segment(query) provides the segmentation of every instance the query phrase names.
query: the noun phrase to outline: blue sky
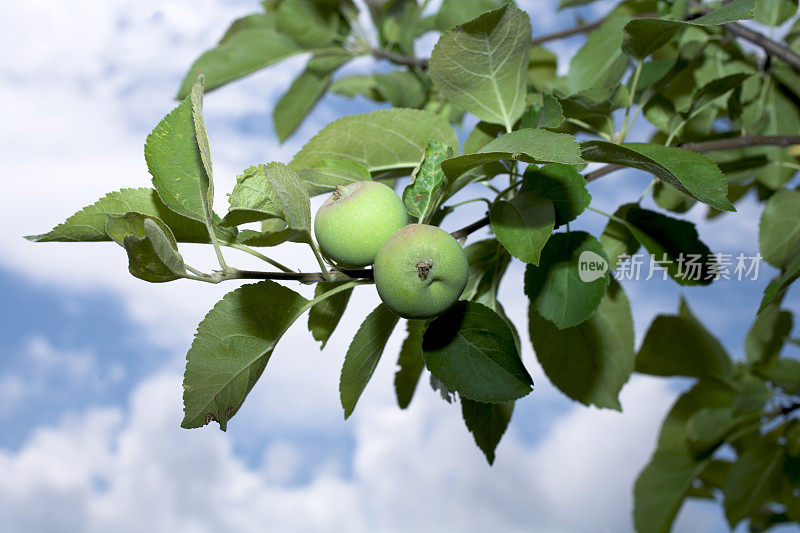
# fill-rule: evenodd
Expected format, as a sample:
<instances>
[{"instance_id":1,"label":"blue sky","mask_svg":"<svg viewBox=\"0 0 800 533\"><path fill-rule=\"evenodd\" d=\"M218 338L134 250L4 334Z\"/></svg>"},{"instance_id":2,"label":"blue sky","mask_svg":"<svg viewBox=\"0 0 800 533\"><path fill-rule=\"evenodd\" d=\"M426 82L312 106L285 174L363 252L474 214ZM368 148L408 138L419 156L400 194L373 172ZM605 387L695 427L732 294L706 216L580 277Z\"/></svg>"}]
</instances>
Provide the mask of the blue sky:
<instances>
[{"instance_id":1,"label":"blue sky","mask_svg":"<svg viewBox=\"0 0 800 533\"><path fill-rule=\"evenodd\" d=\"M180 430L183 361L196 326L213 303L236 285L209 286L183 281L154 286L128 276L124 253L113 244L30 244L20 236L46 230L112 189L150 185L141 150L146 134L174 106L173 95L191 60L217 40L233 17L257 10L257 1L140 2L75 0L57 3L16 2L1 5L0 60L0 174L0 209L4 230L0 240L0 530L55 531L381 531L609 531L630 531L631 483L649 457L661 418L686 381L634 376L622 392L623 414L584 407L568 400L548 383L527 341L522 355L536 382L535 392L519 402L493 468L488 467L463 426L458 406L445 404L422 382L409 411L396 409L391 384L402 328L391 338L384 358L351 419L344 421L338 398L338 376L344 352L360 321L379 301L371 287L359 291L325 352L320 352L300 319L281 341L263 377L225 434L214 429ZM204 109L215 162L218 212L239 171L256 162L287 161L311 135L337 116L372 109L375 104L328 96L289 142L278 144L269 117L275 101L303 66L304 58L295 58L208 95ZM766 269L757 282L720 282L708 288L683 289L659 279L624 285L633 305L639 339L655 314L674 312L681 293L737 358L742 356L742 340L768 277ZM760 206L745 201L737 215L707 223L698 207L688 215L698 221L701 235L714 251L755 253ZM638 197L651 178L640 172L618 172L589 186L598 208L607 211ZM557 13L553 1L519 2L533 13L534 35L569 26L578 14L593 19L611 3ZM720 510L695 502L682 510L675 531L726 530ZM513 266L500 291L505 305L526 341L526 301L521 292L522 265ZM314 269L314 258L300 245L287 245L275 254L280 261ZM187 245L181 251L194 266L210 267L215 259L206 247ZM482 214L468 205L445 225L452 230ZM598 233L606 222L602 216L586 212L577 226ZM583 40L577 37L553 44L553 50L569 58ZM347 73L371 70L373 60L361 59L348 68ZM257 266L249 256L228 253L242 267ZM790 293L786 306L800 312L797 294ZM426 55L435 41L431 36L419 47ZM310 288L291 286L307 295Z\"/></svg>"}]
</instances>

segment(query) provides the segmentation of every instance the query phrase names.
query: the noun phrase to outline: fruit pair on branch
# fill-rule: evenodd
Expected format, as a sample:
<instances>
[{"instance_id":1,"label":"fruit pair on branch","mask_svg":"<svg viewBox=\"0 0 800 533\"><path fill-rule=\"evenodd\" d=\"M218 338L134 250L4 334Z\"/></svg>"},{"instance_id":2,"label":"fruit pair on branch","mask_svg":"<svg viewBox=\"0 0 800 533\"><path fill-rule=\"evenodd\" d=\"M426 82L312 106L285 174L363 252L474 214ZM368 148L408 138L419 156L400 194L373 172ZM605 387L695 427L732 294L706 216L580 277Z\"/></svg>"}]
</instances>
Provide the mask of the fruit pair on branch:
<instances>
[{"instance_id":1,"label":"fruit pair on branch","mask_svg":"<svg viewBox=\"0 0 800 533\"><path fill-rule=\"evenodd\" d=\"M318 211L314 225L315 235L323 253L344 268L359 268L374 264L373 270L376 287L381 300L398 315L412 319L430 318L441 314L457 301L467 283L469 266L465 253L457 240L442 229L426 224L409 224L404 203L391 188L379 182L366 181L338 187Z\"/></svg>"}]
</instances>

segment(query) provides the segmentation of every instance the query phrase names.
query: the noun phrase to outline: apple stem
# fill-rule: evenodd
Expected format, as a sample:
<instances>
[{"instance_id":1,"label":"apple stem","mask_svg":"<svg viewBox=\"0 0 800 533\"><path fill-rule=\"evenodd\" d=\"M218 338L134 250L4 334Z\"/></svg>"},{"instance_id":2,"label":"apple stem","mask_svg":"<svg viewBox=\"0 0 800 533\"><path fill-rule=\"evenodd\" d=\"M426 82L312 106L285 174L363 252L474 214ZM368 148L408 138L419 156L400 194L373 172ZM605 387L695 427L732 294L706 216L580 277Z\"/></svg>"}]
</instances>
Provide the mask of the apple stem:
<instances>
[{"instance_id":1,"label":"apple stem","mask_svg":"<svg viewBox=\"0 0 800 533\"><path fill-rule=\"evenodd\" d=\"M332 196L334 201L338 201L345 197L349 195L349 191L346 187L341 185L337 185L333 191Z\"/></svg>"},{"instance_id":2,"label":"apple stem","mask_svg":"<svg viewBox=\"0 0 800 533\"><path fill-rule=\"evenodd\" d=\"M489 224L490 221L488 215L481 219L465 227L451 233L451 237L452 236L463 245L470 234L480 229Z\"/></svg>"}]
</instances>

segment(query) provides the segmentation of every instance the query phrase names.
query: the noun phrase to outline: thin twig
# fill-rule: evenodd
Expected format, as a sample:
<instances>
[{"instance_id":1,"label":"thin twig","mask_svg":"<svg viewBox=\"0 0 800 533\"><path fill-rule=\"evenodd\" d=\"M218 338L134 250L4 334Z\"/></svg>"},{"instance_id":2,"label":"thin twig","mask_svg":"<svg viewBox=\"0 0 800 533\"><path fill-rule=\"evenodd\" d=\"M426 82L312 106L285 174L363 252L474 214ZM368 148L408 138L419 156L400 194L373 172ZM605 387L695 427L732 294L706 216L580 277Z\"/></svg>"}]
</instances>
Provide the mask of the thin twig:
<instances>
[{"instance_id":1,"label":"thin twig","mask_svg":"<svg viewBox=\"0 0 800 533\"><path fill-rule=\"evenodd\" d=\"M592 31L602 25L607 20L603 18L595 21L579 24L571 28L533 38L531 41L531 46L537 46L547 42L569 37L575 35ZM396 53L391 51L374 48L369 50L375 58L382 59L386 59L396 64L419 68L423 70L427 69L429 61L427 58L417 58ZM635 18L649 18L657 16L657 13L644 13L635 15Z\"/></svg>"},{"instance_id":2,"label":"thin twig","mask_svg":"<svg viewBox=\"0 0 800 533\"><path fill-rule=\"evenodd\" d=\"M489 224L489 216L487 215L481 219L458 230L451 233L451 237L452 236L463 245L469 235L474 232L480 229Z\"/></svg>"},{"instance_id":3,"label":"thin twig","mask_svg":"<svg viewBox=\"0 0 800 533\"><path fill-rule=\"evenodd\" d=\"M375 48L370 49L372 56L378 59L386 59L396 64L419 68L423 70L427 69L429 60L426 58L417 58L400 54L391 51Z\"/></svg>"},{"instance_id":4,"label":"thin twig","mask_svg":"<svg viewBox=\"0 0 800 533\"><path fill-rule=\"evenodd\" d=\"M800 71L800 56L792 50L783 44L773 40L763 34L737 23L723 24L723 28L730 33L750 42L763 49L767 55L779 58L796 69Z\"/></svg>"},{"instance_id":5,"label":"thin twig","mask_svg":"<svg viewBox=\"0 0 800 533\"><path fill-rule=\"evenodd\" d=\"M766 146L764 145L784 147L800 144L800 135L791 135L787 136L761 136L735 137L724 139L692 143L685 143L680 147L693 151L702 153L728 149L755 146Z\"/></svg>"},{"instance_id":6,"label":"thin twig","mask_svg":"<svg viewBox=\"0 0 800 533\"><path fill-rule=\"evenodd\" d=\"M293 270L280 263L253 249L248 246L239 243L235 243L225 244L225 245L245 252L254 256L274 266L284 272L294 272Z\"/></svg>"},{"instance_id":7,"label":"thin twig","mask_svg":"<svg viewBox=\"0 0 800 533\"><path fill-rule=\"evenodd\" d=\"M783 44L772 39L761 33L751 29L739 23L733 22L721 25L727 32L750 42L763 49L767 55L779 58L800 71L800 56L788 47ZM695 0L691 3L700 10L704 14L712 13L713 10L705 6L697 0Z\"/></svg>"},{"instance_id":8,"label":"thin twig","mask_svg":"<svg viewBox=\"0 0 800 533\"><path fill-rule=\"evenodd\" d=\"M188 275L186 278L216 284L224 281L240 279L247 279L297 281L305 284L309 284L332 281L373 280L373 274L371 269L346 270L337 270L325 273L321 272L278 272L231 269L225 271L219 271L209 275L196 276Z\"/></svg>"},{"instance_id":9,"label":"thin twig","mask_svg":"<svg viewBox=\"0 0 800 533\"><path fill-rule=\"evenodd\" d=\"M372 269L359 269L355 270L349 270L333 271L328 273L329 279L326 279L322 272L304 273L290 272L268 272L244 270L238 270L235 276L227 279L260 279L283 280L294 280L303 283L316 283L328 281L343 281L359 279L373 279L373 273Z\"/></svg>"},{"instance_id":10,"label":"thin twig","mask_svg":"<svg viewBox=\"0 0 800 533\"><path fill-rule=\"evenodd\" d=\"M596 170L585 175L586 182L590 182L614 171L624 168L622 165L610 164L602 167Z\"/></svg>"},{"instance_id":11,"label":"thin twig","mask_svg":"<svg viewBox=\"0 0 800 533\"><path fill-rule=\"evenodd\" d=\"M569 37L577 34L589 32L601 26L605 19L600 19L595 21L586 23L579 24L571 28L564 30L544 35L539 37L533 38L531 42L532 46L537 46L547 42Z\"/></svg>"},{"instance_id":12,"label":"thin twig","mask_svg":"<svg viewBox=\"0 0 800 533\"><path fill-rule=\"evenodd\" d=\"M329 272L276 272L230 269L229 270L208 275L196 276L186 276L190 279L216 284L224 281L238 279L250 279L291 280L307 284L329 281L373 280L373 269L342 269ZM470 234L485 226L489 223L489 216L483 218L450 234L462 244Z\"/></svg>"},{"instance_id":13,"label":"thin twig","mask_svg":"<svg viewBox=\"0 0 800 533\"><path fill-rule=\"evenodd\" d=\"M780 407L768 413L768 416L771 420L780 416L785 416L790 414L800 409L800 401L794 401L793 403L786 405Z\"/></svg>"}]
</instances>

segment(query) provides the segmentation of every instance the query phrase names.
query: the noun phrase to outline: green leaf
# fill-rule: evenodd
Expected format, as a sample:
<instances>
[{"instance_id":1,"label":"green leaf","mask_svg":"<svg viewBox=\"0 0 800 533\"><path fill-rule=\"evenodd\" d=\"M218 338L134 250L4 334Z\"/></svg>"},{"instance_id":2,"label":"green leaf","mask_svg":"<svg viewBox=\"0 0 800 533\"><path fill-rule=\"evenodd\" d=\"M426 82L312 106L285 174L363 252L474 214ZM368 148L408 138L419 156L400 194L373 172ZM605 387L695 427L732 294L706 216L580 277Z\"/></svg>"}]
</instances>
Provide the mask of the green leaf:
<instances>
[{"instance_id":1,"label":"green leaf","mask_svg":"<svg viewBox=\"0 0 800 533\"><path fill-rule=\"evenodd\" d=\"M469 301L461 301L430 323L423 337L423 354L426 365L432 374L451 390L457 392L463 397L485 403L500 403L519 398L530 393L533 381L521 361L511 330L502 317L484 305Z\"/></svg>"},{"instance_id":2,"label":"green leaf","mask_svg":"<svg viewBox=\"0 0 800 533\"><path fill-rule=\"evenodd\" d=\"M468 429L473 436L477 445L483 452L489 464L493 464L495 457L495 450L507 428L513 413L514 401L493 404L477 402L461 396L462 416Z\"/></svg>"},{"instance_id":3,"label":"green leaf","mask_svg":"<svg viewBox=\"0 0 800 533\"><path fill-rule=\"evenodd\" d=\"M530 50L531 28L529 16L514 6L509 4L442 34L432 53L429 65L429 73L434 85L449 101L486 122L501 124L510 132L524 111L525 107L527 69Z\"/></svg>"},{"instance_id":4,"label":"green leaf","mask_svg":"<svg viewBox=\"0 0 800 533\"><path fill-rule=\"evenodd\" d=\"M778 268L786 268L792 259L800 255L800 192L787 189L781 189L773 194L766 203L760 219L759 230L759 238L760 250L765 260L772 265Z\"/></svg>"},{"instance_id":5,"label":"green leaf","mask_svg":"<svg viewBox=\"0 0 800 533\"><path fill-rule=\"evenodd\" d=\"M275 26L275 17L269 14L247 16L234 22L218 45L202 54L194 63L186 75L176 97L181 100L189 94L194 83L201 74L205 76L205 91L211 91L229 82L233 81L295 54L303 52L302 48L290 37L278 32Z\"/></svg>"},{"instance_id":6,"label":"green leaf","mask_svg":"<svg viewBox=\"0 0 800 533\"><path fill-rule=\"evenodd\" d=\"M493 203L489 214L492 228L497 238L512 255L524 262L538 265L541 252L554 228L555 214L552 201L532 192L521 192L508 201L498 200Z\"/></svg>"},{"instance_id":7,"label":"green leaf","mask_svg":"<svg viewBox=\"0 0 800 533\"><path fill-rule=\"evenodd\" d=\"M382 303L369 314L356 333L346 354L342 370L339 388L341 401L346 419L352 414L356 404L375 369L387 342L398 321L398 317Z\"/></svg>"},{"instance_id":8,"label":"green leaf","mask_svg":"<svg viewBox=\"0 0 800 533\"><path fill-rule=\"evenodd\" d=\"M730 408L735 394L731 387L716 381L702 380L680 396L664 419L659 435L657 445L657 450L670 450L677 451L688 455L687 440L689 438L688 425L689 420L702 409Z\"/></svg>"},{"instance_id":9,"label":"green leaf","mask_svg":"<svg viewBox=\"0 0 800 533\"><path fill-rule=\"evenodd\" d=\"M642 68L637 86L637 95L640 94L645 90L652 87L658 82L664 79L670 73L678 58L660 59L653 59L643 62Z\"/></svg>"},{"instance_id":10,"label":"green leaf","mask_svg":"<svg viewBox=\"0 0 800 533\"><path fill-rule=\"evenodd\" d=\"M800 457L800 422L796 421L791 421L786 424L784 434L786 441L786 452L789 457L796 459ZM796 504L795 506L800 510L800 508Z\"/></svg>"},{"instance_id":11,"label":"green leaf","mask_svg":"<svg viewBox=\"0 0 800 533\"><path fill-rule=\"evenodd\" d=\"M352 293L352 288L337 293L332 296L325 299L314 305L309 312L308 324L308 328L315 340L321 342L320 350L324 348L342 317ZM343 282L321 282L316 285L314 295L315 299L321 296L327 292L341 285Z\"/></svg>"},{"instance_id":12,"label":"green leaf","mask_svg":"<svg viewBox=\"0 0 800 533\"><path fill-rule=\"evenodd\" d=\"M635 58L643 59L660 48L675 36L677 32L690 26L688 23L667 19L646 18L632 20L625 25L622 50L627 54Z\"/></svg>"},{"instance_id":13,"label":"green leaf","mask_svg":"<svg viewBox=\"0 0 800 533\"><path fill-rule=\"evenodd\" d=\"M286 35L305 48L319 48L330 44L337 35L340 18L334 6L327 5L323 2L309 2L305 0L282 0L278 6L276 20L277 29L281 34Z\"/></svg>"},{"instance_id":14,"label":"green leaf","mask_svg":"<svg viewBox=\"0 0 800 533\"><path fill-rule=\"evenodd\" d=\"M578 231L574 232L553 234L545 246L538 266L528 265L525 275L525 293L541 316L555 324L560 329L567 328L581 323L589 318L598 306L606 293L609 277L605 253L599 241L588 233ZM585 267L586 263L598 263L603 266L593 271L585 270L584 275L588 281L582 281L579 268Z\"/></svg>"},{"instance_id":15,"label":"green leaf","mask_svg":"<svg viewBox=\"0 0 800 533\"><path fill-rule=\"evenodd\" d=\"M595 118L603 118L608 119L607 115L616 109L624 108L627 104L629 99L628 89L623 85L617 84L609 87L597 87L578 92L564 97L559 96L559 101L566 117L591 120Z\"/></svg>"},{"instance_id":16,"label":"green leaf","mask_svg":"<svg viewBox=\"0 0 800 533\"><path fill-rule=\"evenodd\" d=\"M745 350L747 361L751 363L766 364L776 358L793 328L793 316L791 312L784 310L780 310L778 305L770 305L757 316L746 336L745 343Z\"/></svg>"},{"instance_id":17,"label":"green leaf","mask_svg":"<svg viewBox=\"0 0 800 533\"><path fill-rule=\"evenodd\" d=\"M627 88L620 84L610 87L597 87L579 92L566 97L559 95L559 102L562 107L564 116L567 120L567 127L569 131L586 131L586 128L577 126L573 121L579 120L595 130L609 134L614 133L615 126L610 114L615 110L626 107L629 101L629 94ZM588 131L593 132L590 128Z\"/></svg>"},{"instance_id":18,"label":"green leaf","mask_svg":"<svg viewBox=\"0 0 800 533\"><path fill-rule=\"evenodd\" d=\"M295 319L307 309L308 300L291 290L271 281L266 280L255 284L244 285L225 295L206 316L200 324L188 354L183 384L185 417L180 426L186 428L200 427L213 420L218 422L222 431L226 430L228 421L236 413L262 373L278 341Z\"/></svg>"},{"instance_id":19,"label":"green leaf","mask_svg":"<svg viewBox=\"0 0 800 533\"><path fill-rule=\"evenodd\" d=\"M441 32L444 32L458 25L466 23L484 13L500 6L505 0L443 0L439 9L435 16L435 28Z\"/></svg>"},{"instance_id":20,"label":"green leaf","mask_svg":"<svg viewBox=\"0 0 800 533\"><path fill-rule=\"evenodd\" d=\"M363 96L376 101L384 101L384 97L377 91L377 82L373 74L355 74L337 79L331 83L329 90L333 93L349 98L353 98L357 96Z\"/></svg>"},{"instance_id":21,"label":"green leaf","mask_svg":"<svg viewBox=\"0 0 800 533\"><path fill-rule=\"evenodd\" d=\"M427 324L426 320L407 320L407 336L402 345L397 364L399 368L395 373L394 383L397 401L400 408L404 409L408 407L411 401L425 365L422 350L422 340Z\"/></svg>"},{"instance_id":22,"label":"green leaf","mask_svg":"<svg viewBox=\"0 0 800 533\"><path fill-rule=\"evenodd\" d=\"M530 52L530 56L527 73L527 83L535 89L540 91L546 89L551 81L556 77L557 69L557 56L549 50L541 46L533 46Z\"/></svg>"},{"instance_id":23,"label":"green leaf","mask_svg":"<svg viewBox=\"0 0 800 533\"><path fill-rule=\"evenodd\" d=\"M607 224L600 238L600 242L609 260L609 267L610 271L615 271L621 259L628 259L624 256L631 256L637 252L641 245L631 231L629 225L624 219L624 213L628 209L627 204L619 207Z\"/></svg>"},{"instance_id":24,"label":"green leaf","mask_svg":"<svg viewBox=\"0 0 800 533\"><path fill-rule=\"evenodd\" d=\"M727 181L715 163L703 155L679 148L645 143L624 143L619 145L604 141L588 141L581 143L582 157L589 161L623 165L651 173L673 187L717 209L725 211L736 211L727 197Z\"/></svg>"},{"instance_id":25,"label":"green leaf","mask_svg":"<svg viewBox=\"0 0 800 533\"><path fill-rule=\"evenodd\" d=\"M722 77L713 79L704 85L693 94L690 108L684 113L687 119L692 116L692 112L696 113L709 105L716 100L730 94L734 89L741 88L751 74L739 72Z\"/></svg>"},{"instance_id":26,"label":"green leaf","mask_svg":"<svg viewBox=\"0 0 800 533\"><path fill-rule=\"evenodd\" d=\"M499 175L508 174L508 170L506 166L499 161L494 161L475 168L462 174L454 180L448 179L446 196L451 197L466 186L479 181L488 181Z\"/></svg>"},{"instance_id":27,"label":"green leaf","mask_svg":"<svg viewBox=\"0 0 800 533\"><path fill-rule=\"evenodd\" d=\"M752 19L754 15L755 4L755 0L732 0L723 4L719 9L693 20L691 24L710 26L715 25L719 25L740 20L745 20Z\"/></svg>"},{"instance_id":28,"label":"green leaf","mask_svg":"<svg viewBox=\"0 0 800 533\"><path fill-rule=\"evenodd\" d=\"M470 133L464 143L463 148L463 154L469 154L477 152L482 148L494 140L505 131L502 126L485 122L479 122Z\"/></svg>"},{"instance_id":29,"label":"green leaf","mask_svg":"<svg viewBox=\"0 0 800 533\"><path fill-rule=\"evenodd\" d=\"M625 37L622 47L625 52L634 57L643 58L651 54L665 44L680 30L694 26L713 26L746 19L752 19L754 15L754 0L734 0L725 4L715 11L688 22L664 19L646 18L632 20L624 27Z\"/></svg>"},{"instance_id":30,"label":"green leaf","mask_svg":"<svg viewBox=\"0 0 800 533\"><path fill-rule=\"evenodd\" d=\"M314 167L322 161L340 158L354 161L366 167L369 172L375 172L398 169L414 169L419 163L429 140L439 141L449 146L458 146L458 140L455 132L445 118L425 111L406 109L386 109L364 114L343 117L329 124L306 144L289 165L294 169Z\"/></svg>"},{"instance_id":31,"label":"green leaf","mask_svg":"<svg viewBox=\"0 0 800 533\"><path fill-rule=\"evenodd\" d=\"M484 164L506 159L515 159L528 163L545 163L550 162L576 165L583 163L578 144L571 135L561 134L539 129L524 129L508 133L490 142L481 148L476 153L463 155L446 160L442 164L442 169L451 182L467 171Z\"/></svg>"},{"instance_id":32,"label":"green leaf","mask_svg":"<svg viewBox=\"0 0 800 533\"><path fill-rule=\"evenodd\" d=\"M800 131L800 110L796 103L796 96L787 94L781 85L772 82L765 87L766 97L761 96L750 104L745 106L741 120L742 126L748 134L771 135L792 135ZM768 146L757 150L750 149L747 153L763 153L769 160L770 164L758 170L756 176L759 182L771 189L779 189L796 174L797 170L791 166L797 164L797 158L790 153L786 148L778 146ZM792 82L789 86L796 87L796 83Z\"/></svg>"},{"instance_id":33,"label":"green leaf","mask_svg":"<svg viewBox=\"0 0 800 533\"><path fill-rule=\"evenodd\" d=\"M329 85L333 74L338 68L353 57L350 53L342 49L334 49L327 54L317 54L310 59L306 68L293 82L287 91L276 103L273 112L273 120L276 133L282 142L292 135L311 111L325 92Z\"/></svg>"},{"instance_id":34,"label":"green leaf","mask_svg":"<svg viewBox=\"0 0 800 533\"><path fill-rule=\"evenodd\" d=\"M470 268L468 282L462 294L461 299L473 300L482 294L487 292L496 291L499 284L499 279L504 273L510 260L509 254L499 243L496 239L486 239L469 244L464 249Z\"/></svg>"},{"instance_id":35,"label":"green leaf","mask_svg":"<svg viewBox=\"0 0 800 533\"><path fill-rule=\"evenodd\" d=\"M764 439L757 447L745 450L731 468L727 479L723 487L725 514L732 529L744 518L755 513L768 498L770 494L778 490L783 476L781 471L785 460L784 452L781 447Z\"/></svg>"},{"instance_id":36,"label":"green leaf","mask_svg":"<svg viewBox=\"0 0 800 533\"><path fill-rule=\"evenodd\" d=\"M124 247L124 240L128 237L133 236L141 238L146 235L145 221L149 221L160 229L166 238L168 243L173 249L177 249L177 242L168 226L156 217L149 216L134 212L129 212L122 215L112 215L110 214L105 216L105 232L111 240Z\"/></svg>"},{"instance_id":37,"label":"green leaf","mask_svg":"<svg viewBox=\"0 0 800 533\"><path fill-rule=\"evenodd\" d=\"M171 281L185 277L186 269L182 258L177 249L177 244L171 231L161 220L132 212L125 215L106 215L106 233L126 250L129 260L129 271L133 276L146 281L156 283Z\"/></svg>"},{"instance_id":38,"label":"green leaf","mask_svg":"<svg viewBox=\"0 0 800 533\"><path fill-rule=\"evenodd\" d=\"M426 91L424 86L416 75L408 71L392 71L385 74L374 74L375 86L377 90L385 100L391 102L394 107L407 108L419 108L426 102Z\"/></svg>"},{"instance_id":39,"label":"green leaf","mask_svg":"<svg viewBox=\"0 0 800 533\"><path fill-rule=\"evenodd\" d=\"M423 29L423 25L420 20L420 9L417 2L392 1L390 2L372 2L368 5L374 26L379 30L379 45L384 48L394 48L401 53L413 53L413 40Z\"/></svg>"},{"instance_id":40,"label":"green leaf","mask_svg":"<svg viewBox=\"0 0 800 533\"><path fill-rule=\"evenodd\" d=\"M256 165L246 169L241 175L237 176L237 182L229 198L230 207L228 213L222 221L222 226L231 226L273 218L282 218L283 210L274 187L270 182L268 175L268 167L264 165ZM273 167L273 174L277 174L277 167Z\"/></svg>"},{"instance_id":41,"label":"green leaf","mask_svg":"<svg viewBox=\"0 0 800 533\"><path fill-rule=\"evenodd\" d=\"M710 459L698 462L691 459L682 451L659 449L639 475L634 486L634 522L637 533L666 533L671 530L671 526L694 480L709 463Z\"/></svg>"},{"instance_id":42,"label":"green leaf","mask_svg":"<svg viewBox=\"0 0 800 533\"><path fill-rule=\"evenodd\" d=\"M533 192L553 201L555 212L555 221L557 226L563 225L577 218L591 203L591 196L586 187L586 180L573 166L554 163L539 167L529 166L525 171L521 192Z\"/></svg>"},{"instance_id":43,"label":"green leaf","mask_svg":"<svg viewBox=\"0 0 800 533\"><path fill-rule=\"evenodd\" d=\"M739 389L733 403L733 415L747 415L760 414L766 403L772 396L772 391L768 389L763 380L749 373L745 373L737 379Z\"/></svg>"},{"instance_id":44,"label":"green leaf","mask_svg":"<svg viewBox=\"0 0 800 533\"><path fill-rule=\"evenodd\" d=\"M211 190L211 177L204 166L203 155L197 140L192 98L191 94L160 122L147 138L145 146L145 157L154 187L165 205L180 215L202 222L211 219L211 208L209 194Z\"/></svg>"},{"instance_id":45,"label":"green leaf","mask_svg":"<svg viewBox=\"0 0 800 533\"><path fill-rule=\"evenodd\" d=\"M519 129L554 128L559 128L564 122L563 110L557 98L548 93L542 93L542 103L535 102L530 105L520 119Z\"/></svg>"},{"instance_id":46,"label":"green leaf","mask_svg":"<svg viewBox=\"0 0 800 533\"><path fill-rule=\"evenodd\" d=\"M758 312L760 313L780 295L784 293L787 289L797 278L800 274L800 254L794 258L794 259L784 270L780 276L774 280L765 288Z\"/></svg>"},{"instance_id":47,"label":"green leaf","mask_svg":"<svg viewBox=\"0 0 800 533\"><path fill-rule=\"evenodd\" d=\"M411 216L417 218L420 223L426 223L441 198L445 177L441 167L441 162L453 156L453 148L437 141L428 141L419 170L412 178L411 182L404 190L402 196L406 209Z\"/></svg>"},{"instance_id":48,"label":"green leaf","mask_svg":"<svg viewBox=\"0 0 800 533\"><path fill-rule=\"evenodd\" d=\"M361 181L368 181L372 179L369 170L362 164L350 159L328 159L318 161L313 167L295 169L296 173L304 183L310 197L311 196L334 191L337 185L345 185Z\"/></svg>"},{"instance_id":49,"label":"green leaf","mask_svg":"<svg viewBox=\"0 0 800 533\"><path fill-rule=\"evenodd\" d=\"M657 212L643 209L632 203L621 206L617 211L616 216L625 222L629 231L647 250L655 261L659 261L669 276L681 285L709 285L718 273L713 255L708 247L700 241L694 224L686 221L675 219Z\"/></svg>"},{"instance_id":50,"label":"green leaf","mask_svg":"<svg viewBox=\"0 0 800 533\"><path fill-rule=\"evenodd\" d=\"M691 487L693 480L704 473L713 463L710 458L699 462L689 456L687 446L688 432L687 428L689 420L703 408L724 408L730 406L733 393L730 388L713 381L701 381L680 397L673 406L662 424L656 452L650 462L639 475L634 488L634 521L637 531L667 533L671 525Z\"/></svg>"},{"instance_id":51,"label":"green leaf","mask_svg":"<svg viewBox=\"0 0 800 533\"><path fill-rule=\"evenodd\" d=\"M698 459L703 459L709 456L722 442L725 437L737 423L730 408L702 408L687 421L687 434L691 450Z\"/></svg>"},{"instance_id":52,"label":"green leaf","mask_svg":"<svg viewBox=\"0 0 800 533\"><path fill-rule=\"evenodd\" d=\"M761 24L771 27L775 27L784 23L796 13L798 8L798 0L757 0L755 7L755 20Z\"/></svg>"},{"instance_id":53,"label":"green leaf","mask_svg":"<svg viewBox=\"0 0 800 533\"><path fill-rule=\"evenodd\" d=\"M642 373L663 376L683 376L726 380L732 375L733 367L730 358L720 343L693 315L684 302L682 302L680 315L658 315L650 325L636 359L636 370Z\"/></svg>"},{"instance_id":54,"label":"green leaf","mask_svg":"<svg viewBox=\"0 0 800 533\"><path fill-rule=\"evenodd\" d=\"M628 67L628 59L622 51L623 29L630 18L622 16L611 16L605 20L601 26L590 33L588 38L582 48L572 58L567 78L569 92L574 93L600 86L604 87L613 86L618 82Z\"/></svg>"},{"instance_id":55,"label":"green leaf","mask_svg":"<svg viewBox=\"0 0 800 533\"><path fill-rule=\"evenodd\" d=\"M653 186L653 198L656 204L663 209L678 213L685 213L695 205L696 200L672 187L664 184L660 181Z\"/></svg>"},{"instance_id":56,"label":"green leaf","mask_svg":"<svg viewBox=\"0 0 800 533\"><path fill-rule=\"evenodd\" d=\"M304 232L311 232L310 200L303 184L295 172L281 163L272 162L266 165L259 165L248 168L237 178L237 182L229 198L230 206L229 212L222 221L223 225L232 226L272 218L278 218L285 220L289 229Z\"/></svg>"},{"instance_id":57,"label":"green leaf","mask_svg":"<svg viewBox=\"0 0 800 533\"><path fill-rule=\"evenodd\" d=\"M782 358L776 358L767 367L758 369L757 373L774 384L776 386L781 388L789 394L800 394L800 362L794 359Z\"/></svg>"},{"instance_id":58,"label":"green leaf","mask_svg":"<svg viewBox=\"0 0 800 533\"><path fill-rule=\"evenodd\" d=\"M209 243L208 231L204 224L177 214L164 205L155 190L148 188L129 188L109 193L98 201L71 216L63 223L58 225L46 234L27 236L26 239L36 242L60 241L65 242L88 242L113 240L105 233L106 215L122 215L133 212L162 220L172 231L176 240L180 242ZM222 242L233 242L236 237L236 232L225 228L215 227L215 233Z\"/></svg>"},{"instance_id":59,"label":"green leaf","mask_svg":"<svg viewBox=\"0 0 800 533\"><path fill-rule=\"evenodd\" d=\"M701 473L699 478L706 487L721 488L727 478L732 463L731 462L715 459L710 461Z\"/></svg>"},{"instance_id":60,"label":"green leaf","mask_svg":"<svg viewBox=\"0 0 800 533\"><path fill-rule=\"evenodd\" d=\"M201 76L197 83L193 85L190 93L192 122L194 127L196 140L202 165L209 182L206 195L208 207L213 205L213 172L209 141L202 114L204 80ZM176 142L175 147L179 146ZM183 149L182 145L179 149Z\"/></svg>"},{"instance_id":61,"label":"green leaf","mask_svg":"<svg viewBox=\"0 0 800 533\"><path fill-rule=\"evenodd\" d=\"M618 396L622 387L628 380L634 368L634 341L633 322L627 297L619 284L613 280L596 310L589 319L574 327L560 329L540 315L532 303L529 308L530 335L537 358L551 382L569 397L586 405L593 404L599 407L621 410Z\"/></svg>"},{"instance_id":62,"label":"green leaf","mask_svg":"<svg viewBox=\"0 0 800 533\"><path fill-rule=\"evenodd\" d=\"M268 219L261 222L262 227L261 231L256 231L247 229L239 231L236 238L236 242L249 246L262 247L269 247L276 246L288 241L307 243L307 238L304 232L288 228L284 220L276 219Z\"/></svg>"},{"instance_id":63,"label":"green leaf","mask_svg":"<svg viewBox=\"0 0 800 533\"><path fill-rule=\"evenodd\" d=\"M461 299L475 301L489 307L504 319L510 328L519 352L520 344L519 336L513 323L506 315L497 297L500 283L506 271L511 259L510 253L496 239L488 239L469 244L464 249L470 267L467 285L461 295Z\"/></svg>"}]
</instances>

